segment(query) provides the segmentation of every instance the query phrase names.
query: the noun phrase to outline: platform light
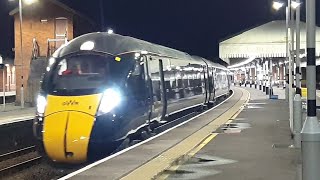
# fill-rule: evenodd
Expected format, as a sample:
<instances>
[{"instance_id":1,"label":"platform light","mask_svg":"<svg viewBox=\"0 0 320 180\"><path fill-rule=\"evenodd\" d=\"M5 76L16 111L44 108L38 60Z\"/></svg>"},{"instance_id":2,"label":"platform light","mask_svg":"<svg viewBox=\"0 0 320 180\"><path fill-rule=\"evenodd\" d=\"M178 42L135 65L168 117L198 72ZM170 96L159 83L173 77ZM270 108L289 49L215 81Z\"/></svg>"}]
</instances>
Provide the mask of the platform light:
<instances>
[{"instance_id":1,"label":"platform light","mask_svg":"<svg viewBox=\"0 0 320 180\"><path fill-rule=\"evenodd\" d=\"M273 8L274 9L278 11L278 10L284 6L284 3L279 2L275 1L274 1L272 6Z\"/></svg>"},{"instance_id":2,"label":"platform light","mask_svg":"<svg viewBox=\"0 0 320 180\"><path fill-rule=\"evenodd\" d=\"M253 57L255 56L251 57L244 61L240 63L230 66L228 66L229 69L232 68L230 69L240 67L245 65L248 64L254 60L255 60L255 57Z\"/></svg>"},{"instance_id":3,"label":"platform light","mask_svg":"<svg viewBox=\"0 0 320 180\"><path fill-rule=\"evenodd\" d=\"M39 0L24 0L22 1L28 5L30 5L38 1Z\"/></svg>"},{"instance_id":4,"label":"platform light","mask_svg":"<svg viewBox=\"0 0 320 180\"><path fill-rule=\"evenodd\" d=\"M294 10L295 9L301 5L302 4L295 1L293 1L291 2L291 6Z\"/></svg>"}]
</instances>

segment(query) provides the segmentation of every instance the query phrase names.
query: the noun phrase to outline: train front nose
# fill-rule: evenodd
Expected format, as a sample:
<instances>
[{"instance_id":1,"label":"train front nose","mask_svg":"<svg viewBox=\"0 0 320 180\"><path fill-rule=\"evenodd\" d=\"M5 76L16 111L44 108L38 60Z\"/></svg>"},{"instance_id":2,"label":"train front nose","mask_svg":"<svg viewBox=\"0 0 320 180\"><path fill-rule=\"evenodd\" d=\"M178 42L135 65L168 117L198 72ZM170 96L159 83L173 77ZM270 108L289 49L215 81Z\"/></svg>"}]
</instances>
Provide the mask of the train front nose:
<instances>
[{"instance_id":1,"label":"train front nose","mask_svg":"<svg viewBox=\"0 0 320 180\"><path fill-rule=\"evenodd\" d=\"M62 111L50 115L45 118L45 123L43 131L43 136L44 146L47 154L52 160L60 162L77 163L83 162L87 160L87 154L91 131L94 123L95 117L82 112L72 111Z\"/></svg>"},{"instance_id":2,"label":"train front nose","mask_svg":"<svg viewBox=\"0 0 320 180\"><path fill-rule=\"evenodd\" d=\"M43 118L42 139L45 152L50 159L57 162L66 163L79 163L87 161L88 147L92 131L95 121L95 117L101 97L100 93L95 95L77 96L55 96L49 95L47 96L45 113Z\"/></svg>"}]
</instances>

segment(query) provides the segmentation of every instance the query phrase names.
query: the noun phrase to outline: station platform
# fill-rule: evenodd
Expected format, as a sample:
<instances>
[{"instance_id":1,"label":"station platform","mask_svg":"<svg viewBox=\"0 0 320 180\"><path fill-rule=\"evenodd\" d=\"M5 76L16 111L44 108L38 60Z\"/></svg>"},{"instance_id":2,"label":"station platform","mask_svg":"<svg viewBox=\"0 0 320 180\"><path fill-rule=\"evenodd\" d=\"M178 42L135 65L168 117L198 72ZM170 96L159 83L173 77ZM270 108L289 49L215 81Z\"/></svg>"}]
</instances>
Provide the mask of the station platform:
<instances>
[{"instance_id":1,"label":"station platform","mask_svg":"<svg viewBox=\"0 0 320 180\"><path fill-rule=\"evenodd\" d=\"M33 119L35 115L36 109L33 107L28 107L22 108L19 106L15 106L14 103L9 103L11 104L6 104L6 106L0 105L0 125L5 124L11 123Z\"/></svg>"},{"instance_id":2,"label":"station platform","mask_svg":"<svg viewBox=\"0 0 320 180\"><path fill-rule=\"evenodd\" d=\"M291 180L298 179L300 163L299 157L300 149L289 148L292 144L290 128L289 127L289 113L288 104L283 100L270 100L263 92L249 88L244 88L250 92L250 101L246 105L239 115L236 116L228 125L212 133L213 140L205 141L202 149L196 150L198 152L189 153L189 158L182 162L164 171L157 179L205 179L226 180L224 179L251 180L275 179L284 180ZM277 93L282 94L281 89Z\"/></svg>"},{"instance_id":3,"label":"station platform","mask_svg":"<svg viewBox=\"0 0 320 180\"><path fill-rule=\"evenodd\" d=\"M271 100L261 91L251 88L245 88L233 87L234 92L233 96L217 107L195 117L179 126L168 130L154 137L85 167L60 179L121 179L125 180L134 179L224 179L241 179L246 180L261 179L272 179L291 180L296 178L298 173L297 170L300 163L298 159L300 151L299 149L289 148L292 143L289 125L288 105L285 99ZM278 94L285 93L280 88Z\"/></svg>"}]
</instances>

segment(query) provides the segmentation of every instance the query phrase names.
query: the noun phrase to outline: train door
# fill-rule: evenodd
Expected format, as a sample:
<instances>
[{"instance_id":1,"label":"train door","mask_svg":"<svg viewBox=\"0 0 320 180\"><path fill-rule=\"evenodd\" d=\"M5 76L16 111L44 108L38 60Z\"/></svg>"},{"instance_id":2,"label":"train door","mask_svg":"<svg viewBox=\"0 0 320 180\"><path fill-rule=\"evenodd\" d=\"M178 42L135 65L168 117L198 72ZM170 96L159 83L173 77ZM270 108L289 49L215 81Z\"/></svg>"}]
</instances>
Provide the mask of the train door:
<instances>
[{"instance_id":1,"label":"train door","mask_svg":"<svg viewBox=\"0 0 320 180\"><path fill-rule=\"evenodd\" d=\"M207 66L203 65L202 67L203 71L203 80L202 78L203 86L203 91L205 98L204 104L207 104L209 100L209 95L208 91L209 93L208 88L209 90L208 85L208 79Z\"/></svg>"},{"instance_id":2,"label":"train door","mask_svg":"<svg viewBox=\"0 0 320 180\"><path fill-rule=\"evenodd\" d=\"M147 57L147 66L149 78L149 83L151 87L151 97L152 105L150 118L152 122L156 121L161 122L165 106L164 107L163 92L163 85L161 82L161 76L163 76L163 71L160 66L161 63L162 65L162 61L160 61L158 57L148 56Z\"/></svg>"},{"instance_id":3,"label":"train door","mask_svg":"<svg viewBox=\"0 0 320 180\"><path fill-rule=\"evenodd\" d=\"M212 101L214 95L213 94L213 90L212 85L213 87L212 78L213 78L212 73L212 68L207 65L207 71L208 77L207 81L208 85L208 92L209 96L208 100L209 102Z\"/></svg>"},{"instance_id":4,"label":"train door","mask_svg":"<svg viewBox=\"0 0 320 180\"><path fill-rule=\"evenodd\" d=\"M212 77L211 81L212 85L211 90L212 88L213 94L212 101L215 101L216 94L215 90L216 92L215 87L215 71L214 67L210 67L211 73L211 79Z\"/></svg>"},{"instance_id":5,"label":"train door","mask_svg":"<svg viewBox=\"0 0 320 180\"><path fill-rule=\"evenodd\" d=\"M152 112L153 106L153 95L152 82L149 70L148 63L148 58L147 56L143 56L142 59L141 59L144 65L144 76L146 87L147 94L146 98L146 102L148 107L148 124L150 124L150 120L152 119L152 115L153 111Z\"/></svg>"},{"instance_id":6,"label":"train door","mask_svg":"<svg viewBox=\"0 0 320 180\"><path fill-rule=\"evenodd\" d=\"M150 106L151 106L148 82L147 73L145 67L145 58L135 59L134 65L130 72L125 81L124 89L127 89L123 92L126 97L126 102L124 106L127 106L131 108L123 108L126 110L122 112L122 120L120 124L119 124L121 132L118 132L116 138L121 138L125 137L128 132L135 132L141 128L149 125L150 121ZM124 59L128 58L132 58L131 54L127 55L124 55L120 58ZM125 59L118 63L125 63Z\"/></svg>"}]
</instances>

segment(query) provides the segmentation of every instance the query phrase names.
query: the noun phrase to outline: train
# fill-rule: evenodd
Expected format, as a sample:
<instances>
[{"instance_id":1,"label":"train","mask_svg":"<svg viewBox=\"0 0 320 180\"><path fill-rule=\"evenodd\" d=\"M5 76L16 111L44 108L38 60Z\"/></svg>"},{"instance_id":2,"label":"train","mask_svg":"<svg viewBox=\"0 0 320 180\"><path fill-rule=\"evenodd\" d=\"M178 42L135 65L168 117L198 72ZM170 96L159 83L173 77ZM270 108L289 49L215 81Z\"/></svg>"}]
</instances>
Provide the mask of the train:
<instances>
[{"instance_id":1,"label":"train","mask_svg":"<svg viewBox=\"0 0 320 180\"><path fill-rule=\"evenodd\" d=\"M83 163L102 153L112 153L135 136L144 132L150 132L154 127L164 124L173 115L196 106L207 106L213 103L219 97L228 95L230 88L230 78L226 67L200 57L190 55L180 51L134 38L117 34L110 34L106 32L97 32L83 35L76 38L61 47L49 58L47 69L42 78L40 91L37 100L37 112L34 120L33 131L38 143L39 150L43 153L53 162L71 164Z\"/></svg>"}]
</instances>

